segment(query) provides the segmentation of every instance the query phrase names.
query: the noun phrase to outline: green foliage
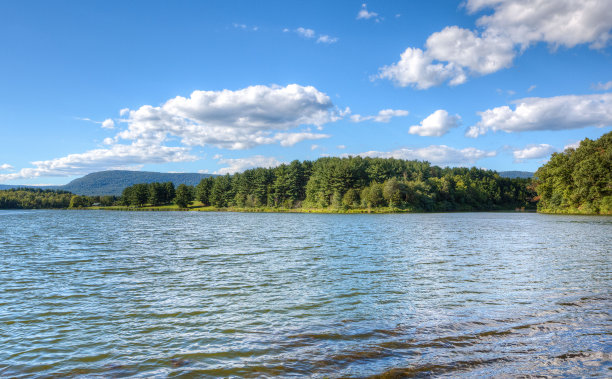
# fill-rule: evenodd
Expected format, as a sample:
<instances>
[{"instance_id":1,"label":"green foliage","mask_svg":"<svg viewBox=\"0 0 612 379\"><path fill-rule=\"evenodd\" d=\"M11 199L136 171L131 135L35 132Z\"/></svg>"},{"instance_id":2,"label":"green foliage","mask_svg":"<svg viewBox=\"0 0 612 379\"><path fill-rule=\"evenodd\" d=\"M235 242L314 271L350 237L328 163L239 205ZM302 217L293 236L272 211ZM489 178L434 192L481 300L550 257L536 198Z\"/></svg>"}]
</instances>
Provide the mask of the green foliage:
<instances>
[{"instance_id":1,"label":"green foliage","mask_svg":"<svg viewBox=\"0 0 612 379\"><path fill-rule=\"evenodd\" d=\"M201 180L199 184L195 188L196 195L196 199L206 206L210 205L210 195L212 188L214 180L212 177L208 177Z\"/></svg>"},{"instance_id":2,"label":"green foliage","mask_svg":"<svg viewBox=\"0 0 612 379\"><path fill-rule=\"evenodd\" d=\"M83 208L91 206L92 202L89 197L85 196L73 195L70 201L69 208Z\"/></svg>"},{"instance_id":3,"label":"green foliage","mask_svg":"<svg viewBox=\"0 0 612 379\"><path fill-rule=\"evenodd\" d=\"M193 187L184 184L180 184L176 190L176 196L174 202L181 208L187 208L190 203L194 200L194 191Z\"/></svg>"},{"instance_id":4,"label":"green foliage","mask_svg":"<svg viewBox=\"0 0 612 379\"><path fill-rule=\"evenodd\" d=\"M578 149L569 148L561 153L553 153L551 159L535 173L536 178L535 186L539 199L538 210L543 212L558 213L581 213L612 214L612 131L594 141L589 139L582 140Z\"/></svg>"},{"instance_id":5,"label":"green foliage","mask_svg":"<svg viewBox=\"0 0 612 379\"><path fill-rule=\"evenodd\" d=\"M140 183L125 188L119 201L113 201L121 204L119 205L141 207L147 204L155 206L173 203L175 196L174 184L170 182L163 183L155 182L150 184ZM102 201L103 196L100 200Z\"/></svg>"},{"instance_id":6,"label":"green foliage","mask_svg":"<svg viewBox=\"0 0 612 379\"><path fill-rule=\"evenodd\" d=\"M15 188L17 189L0 190L0 209L43 209L68 208L71 202L72 194L66 191L50 190L27 188Z\"/></svg>"}]
</instances>

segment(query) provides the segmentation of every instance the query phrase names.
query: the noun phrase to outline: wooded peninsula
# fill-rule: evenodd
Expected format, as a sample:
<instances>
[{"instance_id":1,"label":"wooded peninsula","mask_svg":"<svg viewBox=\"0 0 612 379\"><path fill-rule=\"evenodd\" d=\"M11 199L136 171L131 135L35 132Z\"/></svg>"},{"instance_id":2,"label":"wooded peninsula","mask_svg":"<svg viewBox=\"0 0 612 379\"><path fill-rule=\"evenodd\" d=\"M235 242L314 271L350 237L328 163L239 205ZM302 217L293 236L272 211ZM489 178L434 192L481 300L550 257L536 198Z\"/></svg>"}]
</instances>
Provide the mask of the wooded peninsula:
<instances>
[{"instance_id":1,"label":"wooded peninsula","mask_svg":"<svg viewBox=\"0 0 612 379\"><path fill-rule=\"evenodd\" d=\"M175 188L172 182L135 184L124 189L121 196L77 196L65 191L59 191L22 188L0 191L0 209L78 208L124 210L205 210L323 212L361 213L366 212L436 212L459 211L530 210L551 213L612 214L612 131L595 140L584 139L577 149L569 148L561 153L554 153L548 163L539 168L533 179L515 178L504 178L494 171L475 168L442 168L423 161L410 161L390 158L326 157L311 161L296 161L273 168L257 168L234 174L204 178L195 187L182 184Z\"/></svg>"}]
</instances>

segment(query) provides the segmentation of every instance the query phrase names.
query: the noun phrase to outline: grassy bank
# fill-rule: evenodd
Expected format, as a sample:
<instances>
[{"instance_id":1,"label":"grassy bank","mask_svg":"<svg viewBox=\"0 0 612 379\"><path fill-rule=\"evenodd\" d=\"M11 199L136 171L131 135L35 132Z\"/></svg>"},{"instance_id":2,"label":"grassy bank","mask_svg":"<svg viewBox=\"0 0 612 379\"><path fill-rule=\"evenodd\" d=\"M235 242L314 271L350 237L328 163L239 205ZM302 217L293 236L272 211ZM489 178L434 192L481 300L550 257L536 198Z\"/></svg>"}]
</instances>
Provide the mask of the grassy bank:
<instances>
[{"instance_id":1,"label":"grassy bank","mask_svg":"<svg viewBox=\"0 0 612 379\"><path fill-rule=\"evenodd\" d=\"M158 206L144 206L140 207L126 206L96 206L81 208L87 210L133 211L187 211L210 212L230 212L253 213L308 213L331 214L381 214L404 213L434 213L431 211L427 211L411 208L378 207L372 208L301 208L265 207L224 207L220 208L211 206L205 206L199 202L194 202L186 208L180 208L177 204ZM530 210L511 208L513 209L494 209L486 210L460 209L448 211L436 211L439 212L480 212L503 211L523 211L532 212L536 210Z\"/></svg>"}]
</instances>

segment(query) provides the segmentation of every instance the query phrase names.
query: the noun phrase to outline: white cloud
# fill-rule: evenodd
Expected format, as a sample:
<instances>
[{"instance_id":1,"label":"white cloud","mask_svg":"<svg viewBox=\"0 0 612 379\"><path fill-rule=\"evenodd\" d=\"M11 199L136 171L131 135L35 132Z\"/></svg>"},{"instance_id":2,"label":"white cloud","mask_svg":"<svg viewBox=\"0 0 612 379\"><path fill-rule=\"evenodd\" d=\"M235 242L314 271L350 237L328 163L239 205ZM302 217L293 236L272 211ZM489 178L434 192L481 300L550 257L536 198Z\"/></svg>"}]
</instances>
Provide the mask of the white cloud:
<instances>
[{"instance_id":1,"label":"white cloud","mask_svg":"<svg viewBox=\"0 0 612 379\"><path fill-rule=\"evenodd\" d=\"M467 79L461 67L453 63L444 64L438 63L434 64L432 58L420 49L416 48L408 48L400 55L400 61L391 65L382 67L377 77L383 79L388 79L393 81L398 85L403 87L410 86L420 89L425 89L439 85L448 80L453 84L461 84Z\"/></svg>"},{"instance_id":2,"label":"white cloud","mask_svg":"<svg viewBox=\"0 0 612 379\"><path fill-rule=\"evenodd\" d=\"M8 171L13 169L13 166L9 164L5 163L0 165L0 171Z\"/></svg>"},{"instance_id":3,"label":"white cloud","mask_svg":"<svg viewBox=\"0 0 612 379\"><path fill-rule=\"evenodd\" d=\"M534 144L528 145L522 149L513 150L513 154L515 162L521 162L527 159L536 159L548 157L551 154L557 150L554 147L548 144Z\"/></svg>"},{"instance_id":4,"label":"white cloud","mask_svg":"<svg viewBox=\"0 0 612 379\"><path fill-rule=\"evenodd\" d=\"M113 120L109 118L110 119L105 119L101 124L102 128L109 129L114 129L115 125L114 121Z\"/></svg>"},{"instance_id":5,"label":"white cloud","mask_svg":"<svg viewBox=\"0 0 612 379\"><path fill-rule=\"evenodd\" d=\"M380 18L378 17L378 13L374 12L371 12L367 10L367 5L364 3L361 8L356 18L357 20L364 19L368 20L369 19L373 19L377 22L379 22Z\"/></svg>"},{"instance_id":6,"label":"white cloud","mask_svg":"<svg viewBox=\"0 0 612 379\"><path fill-rule=\"evenodd\" d=\"M461 118L457 115L449 115L447 111L441 109L436 111L420 122L420 125L414 125L409 128L409 133L424 136L441 136L449 132L449 130L458 126Z\"/></svg>"},{"instance_id":7,"label":"white cloud","mask_svg":"<svg viewBox=\"0 0 612 379\"><path fill-rule=\"evenodd\" d=\"M314 133L306 132L299 132L297 133L277 133L274 137L275 140L279 141L281 146L285 147L292 146L302 141L307 140L315 140L327 138L330 138L331 136L327 134Z\"/></svg>"},{"instance_id":8,"label":"white cloud","mask_svg":"<svg viewBox=\"0 0 612 379\"><path fill-rule=\"evenodd\" d=\"M532 91L536 88L536 85L531 85L527 90L528 93Z\"/></svg>"},{"instance_id":9,"label":"white cloud","mask_svg":"<svg viewBox=\"0 0 612 379\"><path fill-rule=\"evenodd\" d=\"M319 127L326 123L338 120L341 117L328 96L313 87L293 84L284 87L258 85L235 91L194 91L189 98L178 96L157 107L146 105L129 112L128 129L118 134L120 138L132 140L143 140L160 143L170 135L179 137L182 143L188 146L197 146L212 145L220 148L237 149L246 149L259 145L280 142L287 146L292 145L289 141L327 137L301 133L301 137L287 134L274 135L274 131L285 131L303 125L315 125Z\"/></svg>"},{"instance_id":10,"label":"white cloud","mask_svg":"<svg viewBox=\"0 0 612 379\"><path fill-rule=\"evenodd\" d=\"M158 163L192 161L197 158L189 154L188 148L150 145L139 143L128 145L117 144L107 149L97 149L78 154L71 154L64 157L43 161L32 162L33 168L25 168L15 173L5 174L0 174L0 182L11 180L39 177L80 175L103 170L132 168L136 165L151 163Z\"/></svg>"},{"instance_id":11,"label":"white cloud","mask_svg":"<svg viewBox=\"0 0 612 379\"><path fill-rule=\"evenodd\" d=\"M130 109L128 108L124 108L119 111L120 116L124 116L129 114Z\"/></svg>"},{"instance_id":12,"label":"white cloud","mask_svg":"<svg viewBox=\"0 0 612 379\"><path fill-rule=\"evenodd\" d=\"M312 29L300 27L294 30L299 35L307 39L312 39L317 37L317 33ZM323 34L320 34L316 40L317 43L332 44L337 42L338 38ZM289 29L285 28L282 32L289 32Z\"/></svg>"},{"instance_id":13,"label":"white cloud","mask_svg":"<svg viewBox=\"0 0 612 379\"><path fill-rule=\"evenodd\" d=\"M218 163L228 166L221 168L214 173L217 174L232 174L237 172L241 172L251 168L255 168L259 167L270 168L278 166L283 163L279 161L273 157L267 157L260 155L245 158L220 159Z\"/></svg>"},{"instance_id":14,"label":"white cloud","mask_svg":"<svg viewBox=\"0 0 612 379\"><path fill-rule=\"evenodd\" d=\"M426 160L436 165L449 166L461 166L472 165L477 161L484 158L496 156L497 151L485 151L471 147L460 149L453 148L445 145L432 145L427 147L410 149L404 148L388 152L370 151L358 154L364 157L371 157L392 158L410 160Z\"/></svg>"},{"instance_id":15,"label":"white cloud","mask_svg":"<svg viewBox=\"0 0 612 379\"><path fill-rule=\"evenodd\" d=\"M89 118L83 117L76 117L76 119L91 122L99 125L103 128L108 129L114 129L115 125L114 121L112 119L108 118L103 121L96 121Z\"/></svg>"},{"instance_id":16,"label":"white cloud","mask_svg":"<svg viewBox=\"0 0 612 379\"><path fill-rule=\"evenodd\" d=\"M442 31L434 33L426 40L426 50L410 47L405 50L398 62L381 68L377 77L391 80L402 86L412 86L422 90L448 81L449 85L456 85L465 82L468 76L486 75L511 66L516 55L535 43L544 42L553 48L561 46L569 48L582 44L589 44L591 48L603 48L609 43L612 24L612 7L609 1L601 0L468 0L466 6L470 13L492 9L491 13L480 17L476 22L481 30L470 30L454 26L445 27Z\"/></svg>"},{"instance_id":17,"label":"white cloud","mask_svg":"<svg viewBox=\"0 0 612 379\"><path fill-rule=\"evenodd\" d=\"M566 145L565 145L563 150L565 150L569 148L573 149L577 149L580 145L581 140L570 143Z\"/></svg>"},{"instance_id":18,"label":"white cloud","mask_svg":"<svg viewBox=\"0 0 612 379\"><path fill-rule=\"evenodd\" d=\"M320 146L316 144L312 144L314 145L311 145L311 150L313 151L319 148L320 148Z\"/></svg>"},{"instance_id":19,"label":"white cloud","mask_svg":"<svg viewBox=\"0 0 612 379\"><path fill-rule=\"evenodd\" d=\"M472 13L490 8L494 10L491 14L483 16L476 21L478 25L493 33L502 34L523 48L540 41L548 43L553 47L564 46L570 48L580 44L589 44L593 48L600 48L605 46L610 38L610 30L612 26L612 7L609 1L605 0L503 0L499 1L483 0L468 0L467 9Z\"/></svg>"},{"instance_id":20,"label":"white cloud","mask_svg":"<svg viewBox=\"0 0 612 379\"><path fill-rule=\"evenodd\" d=\"M233 27L239 29L246 29L247 27L248 26L244 24L234 23L233 22Z\"/></svg>"},{"instance_id":21,"label":"white cloud","mask_svg":"<svg viewBox=\"0 0 612 379\"><path fill-rule=\"evenodd\" d=\"M332 44L337 42L339 38L335 37L331 37L328 35L322 35L317 39L317 43L323 43Z\"/></svg>"},{"instance_id":22,"label":"white cloud","mask_svg":"<svg viewBox=\"0 0 612 379\"><path fill-rule=\"evenodd\" d=\"M577 129L591 126L602 127L612 125L612 93L597 95L571 95L546 98L533 97L521 99L513 102L516 106L514 110L507 106L503 106L490 109L478 113L481 119L476 125L470 127L465 135L474 138L487 132L501 130L509 133L514 132L542 130L554 130Z\"/></svg>"},{"instance_id":23,"label":"white cloud","mask_svg":"<svg viewBox=\"0 0 612 379\"><path fill-rule=\"evenodd\" d=\"M427 54L435 60L451 62L461 67L467 68L470 72L478 74L488 74L510 66L514 57L514 50L512 42L505 38L498 35L485 32L480 36L475 32L455 26L445 27L442 31L433 34L426 40Z\"/></svg>"},{"instance_id":24,"label":"white cloud","mask_svg":"<svg viewBox=\"0 0 612 379\"><path fill-rule=\"evenodd\" d=\"M346 146L344 145L338 145L337 148L340 149L346 149Z\"/></svg>"},{"instance_id":25,"label":"white cloud","mask_svg":"<svg viewBox=\"0 0 612 379\"><path fill-rule=\"evenodd\" d=\"M612 81L607 81L609 82L603 83L599 82L599 83L591 85L591 88L595 90L602 91L606 91L612 88Z\"/></svg>"},{"instance_id":26,"label":"white cloud","mask_svg":"<svg viewBox=\"0 0 612 379\"><path fill-rule=\"evenodd\" d=\"M201 170L196 171L201 174L208 174L209 172L209 170L208 169L205 169Z\"/></svg>"},{"instance_id":27,"label":"white cloud","mask_svg":"<svg viewBox=\"0 0 612 379\"><path fill-rule=\"evenodd\" d=\"M356 122L372 121L384 123L388 123L394 117L400 117L407 116L410 112L406 110L401 110L385 109L380 111L379 111L377 115L363 116L356 114L350 117L351 121Z\"/></svg>"},{"instance_id":28,"label":"white cloud","mask_svg":"<svg viewBox=\"0 0 612 379\"><path fill-rule=\"evenodd\" d=\"M296 29L296 33L297 33L303 37L306 38L314 38L315 36L315 30L306 28L300 27Z\"/></svg>"}]
</instances>

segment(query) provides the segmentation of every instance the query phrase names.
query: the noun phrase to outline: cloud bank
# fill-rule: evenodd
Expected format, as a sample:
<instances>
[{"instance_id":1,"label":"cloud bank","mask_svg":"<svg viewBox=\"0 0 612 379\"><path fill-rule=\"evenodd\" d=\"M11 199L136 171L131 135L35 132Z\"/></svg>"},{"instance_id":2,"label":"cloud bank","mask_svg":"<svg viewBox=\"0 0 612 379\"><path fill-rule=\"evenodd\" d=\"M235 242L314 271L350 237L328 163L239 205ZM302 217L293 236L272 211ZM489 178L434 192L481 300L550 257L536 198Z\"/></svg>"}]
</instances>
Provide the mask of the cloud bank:
<instances>
[{"instance_id":1,"label":"cloud bank","mask_svg":"<svg viewBox=\"0 0 612 379\"><path fill-rule=\"evenodd\" d=\"M515 109L505 106L498 107L479 112L480 120L476 125L470 127L466 132L466 136L474 138L491 131L496 131L500 130L509 133L516 132L542 130L561 130L582 128L591 126L602 127L612 125L612 93L592 95L570 95L545 98L534 97L522 99L515 101Z\"/></svg>"},{"instance_id":2,"label":"cloud bank","mask_svg":"<svg viewBox=\"0 0 612 379\"><path fill-rule=\"evenodd\" d=\"M466 166L475 164L478 160L489 157L493 157L497 155L497 151L486 151L470 147L462 149L458 149L443 145L432 145L422 148L416 148L412 149L406 148L399 149L388 152L370 151L358 154L364 157L369 157L392 158L410 160L425 160L430 162L435 165L448 166Z\"/></svg>"},{"instance_id":3,"label":"cloud bank","mask_svg":"<svg viewBox=\"0 0 612 379\"><path fill-rule=\"evenodd\" d=\"M366 116L362 116L358 114L352 115L350 118L351 121L356 122L373 121L375 122L386 123L390 122L393 117L403 117L408 115L410 111L404 110L385 109L380 111L375 115Z\"/></svg>"},{"instance_id":4,"label":"cloud bank","mask_svg":"<svg viewBox=\"0 0 612 379\"><path fill-rule=\"evenodd\" d=\"M267 157L260 155L245 158L219 159L218 163L228 166L222 168L215 172L215 174L233 174L237 172L241 172L251 168L255 168L259 167L270 168L278 166L284 163L279 161L273 157Z\"/></svg>"},{"instance_id":5,"label":"cloud bank","mask_svg":"<svg viewBox=\"0 0 612 379\"><path fill-rule=\"evenodd\" d=\"M528 159L536 159L545 158L557 150L554 147L548 144L531 144L522 149L514 150L513 154L515 162L522 162Z\"/></svg>"}]
</instances>

